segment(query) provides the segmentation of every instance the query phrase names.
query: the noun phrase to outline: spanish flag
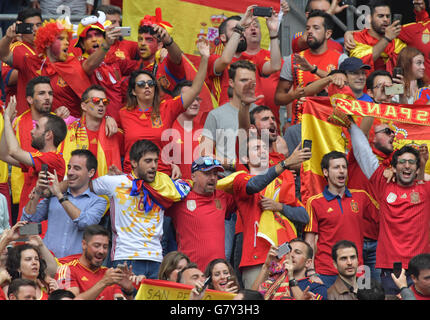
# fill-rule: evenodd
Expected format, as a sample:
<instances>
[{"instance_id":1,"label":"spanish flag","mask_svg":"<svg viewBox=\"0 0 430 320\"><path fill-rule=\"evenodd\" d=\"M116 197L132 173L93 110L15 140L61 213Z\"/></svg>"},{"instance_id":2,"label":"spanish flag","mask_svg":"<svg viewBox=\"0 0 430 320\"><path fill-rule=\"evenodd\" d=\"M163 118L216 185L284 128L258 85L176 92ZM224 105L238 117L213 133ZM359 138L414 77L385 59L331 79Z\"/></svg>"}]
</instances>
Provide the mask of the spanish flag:
<instances>
[{"instance_id":1,"label":"spanish flag","mask_svg":"<svg viewBox=\"0 0 430 320\"><path fill-rule=\"evenodd\" d=\"M326 184L320 165L322 157L327 153L334 150L346 153L350 151L350 136L346 128L333 124L328 120L333 116L334 107L339 111L354 116L355 122L359 123L364 116L371 116L375 118L375 122L386 122L395 133L393 145L395 150L399 149L405 145L410 144L418 148L420 144L430 145L430 107L426 105L377 104L342 98L331 99L324 97L307 98L303 106L302 133L302 140L309 139L313 141L312 148L312 158L303 163L301 174L301 184L302 200L305 204L310 197L322 192ZM430 165L428 161L426 168L426 173L430 173ZM373 127L368 136L374 135Z\"/></svg>"}]
</instances>

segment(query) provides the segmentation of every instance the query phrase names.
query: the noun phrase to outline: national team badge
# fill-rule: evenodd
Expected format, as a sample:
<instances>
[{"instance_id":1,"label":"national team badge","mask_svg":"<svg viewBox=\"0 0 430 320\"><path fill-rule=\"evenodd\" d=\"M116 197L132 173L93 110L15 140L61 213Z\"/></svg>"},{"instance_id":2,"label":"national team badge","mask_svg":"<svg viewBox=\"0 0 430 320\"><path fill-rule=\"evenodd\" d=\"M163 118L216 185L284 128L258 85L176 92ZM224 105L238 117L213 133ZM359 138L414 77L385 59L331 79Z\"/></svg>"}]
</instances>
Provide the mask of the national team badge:
<instances>
[{"instance_id":1,"label":"national team badge","mask_svg":"<svg viewBox=\"0 0 430 320\"><path fill-rule=\"evenodd\" d=\"M190 211L194 211L196 208L196 201L194 200L187 200L187 209Z\"/></svg>"},{"instance_id":2,"label":"national team badge","mask_svg":"<svg viewBox=\"0 0 430 320\"><path fill-rule=\"evenodd\" d=\"M354 200L351 200L351 204L350 202L352 212L357 213L359 212L359 209L358 202Z\"/></svg>"},{"instance_id":3,"label":"national team badge","mask_svg":"<svg viewBox=\"0 0 430 320\"><path fill-rule=\"evenodd\" d=\"M219 199L216 199L214 200L216 208L219 210L223 209L222 208L222 207L221 203Z\"/></svg>"},{"instance_id":4,"label":"national team badge","mask_svg":"<svg viewBox=\"0 0 430 320\"><path fill-rule=\"evenodd\" d=\"M390 193L387 197L386 200L388 203L392 203L396 201L397 197L397 195L391 192Z\"/></svg>"},{"instance_id":5,"label":"national team badge","mask_svg":"<svg viewBox=\"0 0 430 320\"><path fill-rule=\"evenodd\" d=\"M412 203L416 204L420 202L420 197L418 192L413 192L410 194L411 202Z\"/></svg>"}]
</instances>

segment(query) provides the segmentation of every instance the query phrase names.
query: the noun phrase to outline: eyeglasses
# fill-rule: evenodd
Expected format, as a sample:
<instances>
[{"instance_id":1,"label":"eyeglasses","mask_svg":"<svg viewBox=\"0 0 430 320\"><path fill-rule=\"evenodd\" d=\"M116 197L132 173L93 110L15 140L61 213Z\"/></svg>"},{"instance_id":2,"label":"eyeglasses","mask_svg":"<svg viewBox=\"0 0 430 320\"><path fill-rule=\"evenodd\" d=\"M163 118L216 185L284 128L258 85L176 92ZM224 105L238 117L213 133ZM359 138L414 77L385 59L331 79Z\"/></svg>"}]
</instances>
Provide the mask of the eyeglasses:
<instances>
[{"instance_id":1,"label":"eyeglasses","mask_svg":"<svg viewBox=\"0 0 430 320\"><path fill-rule=\"evenodd\" d=\"M375 131L375 134L379 133L383 133L382 132L389 136L389 135L394 134L395 134L395 132L389 128L387 127L383 129L378 131Z\"/></svg>"},{"instance_id":2,"label":"eyeglasses","mask_svg":"<svg viewBox=\"0 0 430 320\"><path fill-rule=\"evenodd\" d=\"M415 159L399 159L397 162L401 164L405 164L407 161L410 165L414 165L417 164L417 160Z\"/></svg>"},{"instance_id":3,"label":"eyeglasses","mask_svg":"<svg viewBox=\"0 0 430 320\"><path fill-rule=\"evenodd\" d=\"M199 158L195 160L195 163L198 165L203 165L203 164L207 166L216 165L220 165L220 161L216 159L208 158Z\"/></svg>"},{"instance_id":4,"label":"eyeglasses","mask_svg":"<svg viewBox=\"0 0 430 320\"><path fill-rule=\"evenodd\" d=\"M137 81L136 84L138 87L143 88L147 85L150 87L154 87L155 85L155 81L151 79L151 80L144 81L146 80Z\"/></svg>"},{"instance_id":5,"label":"eyeglasses","mask_svg":"<svg viewBox=\"0 0 430 320\"><path fill-rule=\"evenodd\" d=\"M110 102L111 101L107 98L91 97L93 98L89 98L84 102L91 102L95 105L101 104L99 103L102 102L104 106L107 106Z\"/></svg>"}]
</instances>

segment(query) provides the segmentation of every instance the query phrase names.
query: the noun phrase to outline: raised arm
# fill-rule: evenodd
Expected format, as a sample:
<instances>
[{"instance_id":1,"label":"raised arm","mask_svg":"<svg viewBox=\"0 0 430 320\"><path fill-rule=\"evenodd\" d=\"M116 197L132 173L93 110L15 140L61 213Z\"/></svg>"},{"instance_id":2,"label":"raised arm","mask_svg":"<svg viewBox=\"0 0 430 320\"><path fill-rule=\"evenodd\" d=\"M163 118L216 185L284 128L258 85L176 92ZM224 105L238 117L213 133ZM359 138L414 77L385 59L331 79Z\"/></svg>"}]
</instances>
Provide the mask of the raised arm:
<instances>
[{"instance_id":1,"label":"raised arm","mask_svg":"<svg viewBox=\"0 0 430 320\"><path fill-rule=\"evenodd\" d=\"M267 76L271 74L280 70L282 63L282 59L278 37L278 14L273 10L272 16L266 19L266 24L269 32L270 42L270 60L264 63L262 70L263 74Z\"/></svg>"},{"instance_id":2,"label":"raised arm","mask_svg":"<svg viewBox=\"0 0 430 320\"><path fill-rule=\"evenodd\" d=\"M214 66L214 70L216 74L221 74L230 64L235 54L241 37L244 30L256 19L253 15L253 8L257 5L253 5L248 7L245 13L242 18L237 25L237 32L234 29L231 36L223 50L222 55L215 61ZM238 32L240 29L243 32Z\"/></svg>"},{"instance_id":3,"label":"raised arm","mask_svg":"<svg viewBox=\"0 0 430 320\"><path fill-rule=\"evenodd\" d=\"M182 51L178 45L169 34L166 29L162 28L162 27L155 24L152 25L152 26L154 30L162 41L164 46L167 50L168 54L167 58L175 64L179 65L182 61Z\"/></svg>"},{"instance_id":4,"label":"raised arm","mask_svg":"<svg viewBox=\"0 0 430 320\"><path fill-rule=\"evenodd\" d=\"M16 23L13 23L7 30L5 35L0 41L0 59L4 62L10 66L12 66L13 59L13 55L11 51L10 50L10 45L17 35L16 32Z\"/></svg>"},{"instance_id":5,"label":"raised arm","mask_svg":"<svg viewBox=\"0 0 430 320\"><path fill-rule=\"evenodd\" d=\"M112 44L119 38L121 34L120 30L114 27L110 26L105 28L105 39L102 43L100 47L93 53L82 63L82 67L85 72L88 76L92 75L93 71L100 66L104 59Z\"/></svg>"},{"instance_id":6,"label":"raised arm","mask_svg":"<svg viewBox=\"0 0 430 320\"><path fill-rule=\"evenodd\" d=\"M379 166L379 162L377 158L374 154L370 145L367 138L361 129L353 122L349 130L350 131L351 139L354 155L361 169L368 179L370 178Z\"/></svg>"},{"instance_id":7,"label":"raised arm","mask_svg":"<svg viewBox=\"0 0 430 320\"><path fill-rule=\"evenodd\" d=\"M24 164L27 166L33 166L33 161L30 152L23 150L20 146L13 130L11 122L13 117L15 113L16 103L16 99L14 95L10 101L4 113L4 137L7 143L8 153L15 161L11 161L11 165L16 165L20 163Z\"/></svg>"},{"instance_id":8,"label":"raised arm","mask_svg":"<svg viewBox=\"0 0 430 320\"><path fill-rule=\"evenodd\" d=\"M188 90L182 94L182 98L184 109L187 109L193 102L202 89L206 75L209 55L209 44L207 40L203 39L199 39L197 46L201 55L201 59L199 67L197 72L193 80L192 85L189 90Z\"/></svg>"}]
</instances>

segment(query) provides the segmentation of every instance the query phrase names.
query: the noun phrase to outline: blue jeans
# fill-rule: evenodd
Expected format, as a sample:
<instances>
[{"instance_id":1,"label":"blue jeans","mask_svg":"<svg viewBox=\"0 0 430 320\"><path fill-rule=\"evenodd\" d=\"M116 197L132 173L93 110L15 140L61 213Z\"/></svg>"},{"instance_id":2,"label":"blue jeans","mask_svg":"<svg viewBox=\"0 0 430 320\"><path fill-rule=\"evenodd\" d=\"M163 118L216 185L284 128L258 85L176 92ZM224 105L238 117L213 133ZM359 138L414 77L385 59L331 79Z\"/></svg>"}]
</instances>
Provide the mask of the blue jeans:
<instances>
[{"instance_id":1,"label":"blue jeans","mask_svg":"<svg viewBox=\"0 0 430 320\"><path fill-rule=\"evenodd\" d=\"M225 251L226 261L230 261L233 249L235 233L235 228L237 217L236 213L232 213L230 218L229 220L225 220Z\"/></svg>"},{"instance_id":2,"label":"blue jeans","mask_svg":"<svg viewBox=\"0 0 430 320\"><path fill-rule=\"evenodd\" d=\"M147 260L116 260L112 262L114 267L121 263L124 264L126 263L129 267L132 266L132 272L136 275L144 275L149 279L158 279L158 274L160 266L161 263L153 261Z\"/></svg>"},{"instance_id":3,"label":"blue jeans","mask_svg":"<svg viewBox=\"0 0 430 320\"><path fill-rule=\"evenodd\" d=\"M329 288L333 285L336 280L338 276L336 275L324 275L320 274L319 277L323 282L326 286L328 288Z\"/></svg>"},{"instance_id":4,"label":"blue jeans","mask_svg":"<svg viewBox=\"0 0 430 320\"><path fill-rule=\"evenodd\" d=\"M363 263L369 267L371 272L371 278L376 280L376 281L380 283L381 281L381 270L375 268L376 260L376 255L377 241L375 240L365 240L363 244Z\"/></svg>"},{"instance_id":5,"label":"blue jeans","mask_svg":"<svg viewBox=\"0 0 430 320\"><path fill-rule=\"evenodd\" d=\"M164 216L163 225L163 236L161 240L161 241L163 256L172 251L177 251L176 233L173 225L172 218L168 216Z\"/></svg>"},{"instance_id":6,"label":"blue jeans","mask_svg":"<svg viewBox=\"0 0 430 320\"><path fill-rule=\"evenodd\" d=\"M392 279L391 274L393 271L393 269L381 269L381 282L385 292L385 295L396 295L400 293L400 290L396 285ZM409 275L407 275L407 282L408 286L412 286L413 282Z\"/></svg>"}]
</instances>

